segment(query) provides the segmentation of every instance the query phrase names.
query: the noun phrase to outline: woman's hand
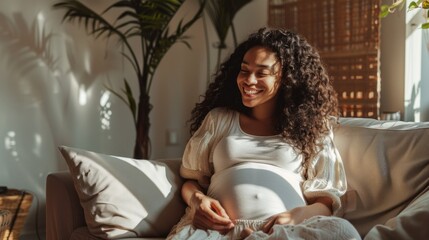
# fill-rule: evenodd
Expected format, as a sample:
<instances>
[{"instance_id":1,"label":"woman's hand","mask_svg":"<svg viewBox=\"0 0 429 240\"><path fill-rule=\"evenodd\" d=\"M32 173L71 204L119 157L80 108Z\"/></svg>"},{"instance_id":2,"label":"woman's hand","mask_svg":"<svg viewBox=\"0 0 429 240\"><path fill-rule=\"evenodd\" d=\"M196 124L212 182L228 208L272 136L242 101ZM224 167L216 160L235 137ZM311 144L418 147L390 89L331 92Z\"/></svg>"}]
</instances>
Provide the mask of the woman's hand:
<instances>
[{"instance_id":1,"label":"woman's hand","mask_svg":"<svg viewBox=\"0 0 429 240\"><path fill-rule=\"evenodd\" d=\"M234 225L232 221L229 217L224 209L218 201L205 195L202 188L198 184L197 182L189 180L184 183L182 187L182 196L183 198L190 208L193 215L193 219L192 219L194 227L205 230L209 229L218 231L222 234L225 234L232 229Z\"/></svg>"},{"instance_id":2,"label":"woman's hand","mask_svg":"<svg viewBox=\"0 0 429 240\"><path fill-rule=\"evenodd\" d=\"M331 211L332 201L330 198L325 197L321 197L313 200L310 205L303 206L301 207L297 207L289 211L284 212L273 216L263 225L261 230L266 233L270 235L273 231L273 226L277 224L282 225L293 225L302 223L306 219L319 215L328 216L332 215L332 209ZM252 229L248 228L242 232L241 237L245 238L250 235L253 231Z\"/></svg>"},{"instance_id":3,"label":"woman's hand","mask_svg":"<svg viewBox=\"0 0 429 240\"><path fill-rule=\"evenodd\" d=\"M298 207L286 212L281 213L273 216L268 220L268 222L263 225L262 230L264 232L270 234L272 233L272 227L277 224L284 225L293 225L298 224L302 222L309 217L313 216L308 208L310 206L305 206L301 207Z\"/></svg>"},{"instance_id":4,"label":"woman's hand","mask_svg":"<svg viewBox=\"0 0 429 240\"><path fill-rule=\"evenodd\" d=\"M218 201L203 194L202 192L196 191L190 199L189 205L193 214L193 225L197 228L206 230L210 229L219 231L221 234L225 234L231 230L234 226L234 224L226 213L224 209Z\"/></svg>"},{"instance_id":5,"label":"woman's hand","mask_svg":"<svg viewBox=\"0 0 429 240\"><path fill-rule=\"evenodd\" d=\"M331 210L325 203L325 201L317 201L312 204L307 206L297 207L289 211L278 214L271 217L268 222L263 225L262 230L266 233L271 234L273 230L272 231L272 227L277 224L282 225L293 225L302 223L305 220L312 217L317 215L321 215L328 216L332 214Z\"/></svg>"}]
</instances>

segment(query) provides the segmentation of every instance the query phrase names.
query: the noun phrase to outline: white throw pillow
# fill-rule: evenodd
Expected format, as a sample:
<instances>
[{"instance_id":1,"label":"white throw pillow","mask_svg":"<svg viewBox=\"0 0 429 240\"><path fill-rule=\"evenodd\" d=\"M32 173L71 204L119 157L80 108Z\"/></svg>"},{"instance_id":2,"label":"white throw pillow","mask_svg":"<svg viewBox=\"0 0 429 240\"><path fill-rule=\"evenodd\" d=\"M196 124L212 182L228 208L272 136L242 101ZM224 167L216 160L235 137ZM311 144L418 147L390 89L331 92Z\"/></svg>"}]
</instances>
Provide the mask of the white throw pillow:
<instances>
[{"instance_id":1,"label":"white throw pillow","mask_svg":"<svg viewBox=\"0 0 429 240\"><path fill-rule=\"evenodd\" d=\"M150 161L107 155L69 147L63 146L58 149L66 161L82 206L84 210L85 217L90 233L98 237L112 239L135 237L166 237L173 225L177 223L184 213L185 207L180 195L182 180L179 175L180 159Z\"/></svg>"}]
</instances>

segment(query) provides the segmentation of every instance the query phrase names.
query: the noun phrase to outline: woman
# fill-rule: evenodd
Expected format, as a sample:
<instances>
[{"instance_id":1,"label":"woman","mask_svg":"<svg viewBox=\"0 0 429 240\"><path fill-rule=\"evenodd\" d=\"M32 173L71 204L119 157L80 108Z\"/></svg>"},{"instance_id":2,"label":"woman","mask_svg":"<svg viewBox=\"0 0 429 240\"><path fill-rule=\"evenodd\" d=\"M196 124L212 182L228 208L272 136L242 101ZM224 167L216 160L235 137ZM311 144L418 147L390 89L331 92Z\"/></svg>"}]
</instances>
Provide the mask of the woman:
<instances>
[{"instance_id":1,"label":"woman","mask_svg":"<svg viewBox=\"0 0 429 240\"><path fill-rule=\"evenodd\" d=\"M331 216L339 213L341 205L340 198L346 191L346 179L341 159L333 143L332 125L338 117L336 94L321 63L318 53L300 36L289 31L262 28L239 45L227 61L222 64L213 82L209 87L202 102L196 105L192 112L191 125L192 136L185 149L180 175L187 179L182 188L182 197L189 206L185 215L169 235L169 239L280 239L361 239L350 223L343 219Z\"/></svg>"}]
</instances>

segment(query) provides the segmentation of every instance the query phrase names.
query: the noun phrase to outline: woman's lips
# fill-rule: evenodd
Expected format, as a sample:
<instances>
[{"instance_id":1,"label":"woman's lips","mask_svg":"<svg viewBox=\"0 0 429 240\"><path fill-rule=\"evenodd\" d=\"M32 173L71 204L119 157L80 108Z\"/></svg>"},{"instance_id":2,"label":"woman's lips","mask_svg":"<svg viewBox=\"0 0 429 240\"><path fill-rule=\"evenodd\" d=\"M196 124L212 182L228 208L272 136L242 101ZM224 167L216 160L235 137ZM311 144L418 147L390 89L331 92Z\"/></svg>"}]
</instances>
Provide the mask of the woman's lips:
<instances>
[{"instance_id":1,"label":"woman's lips","mask_svg":"<svg viewBox=\"0 0 429 240\"><path fill-rule=\"evenodd\" d=\"M247 89L243 88L243 93L247 94L245 95L249 95L251 96L256 95L261 92L262 92L262 90L254 89Z\"/></svg>"}]
</instances>

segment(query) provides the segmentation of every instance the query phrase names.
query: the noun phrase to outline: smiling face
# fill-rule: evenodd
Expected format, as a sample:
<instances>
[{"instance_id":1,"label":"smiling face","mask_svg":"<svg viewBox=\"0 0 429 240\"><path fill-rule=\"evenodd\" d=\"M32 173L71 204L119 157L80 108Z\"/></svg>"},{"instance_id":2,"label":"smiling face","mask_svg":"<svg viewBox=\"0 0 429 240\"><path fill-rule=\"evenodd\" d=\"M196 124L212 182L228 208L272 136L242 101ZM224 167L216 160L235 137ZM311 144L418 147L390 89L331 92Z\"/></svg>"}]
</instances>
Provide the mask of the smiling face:
<instances>
[{"instance_id":1,"label":"smiling face","mask_svg":"<svg viewBox=\"0 0 429 240\"><path fill-rule=\"evenodd\" d=\"M244 56L241 66L241 70L237 77L237 84L242 96L242 102L246 107L253 108L262 108L274 109L275 107L277 94L280 84L281 66L276 57L275 53L266 48L257 46L248 50Z\"/></svg>"}]
</instances>

